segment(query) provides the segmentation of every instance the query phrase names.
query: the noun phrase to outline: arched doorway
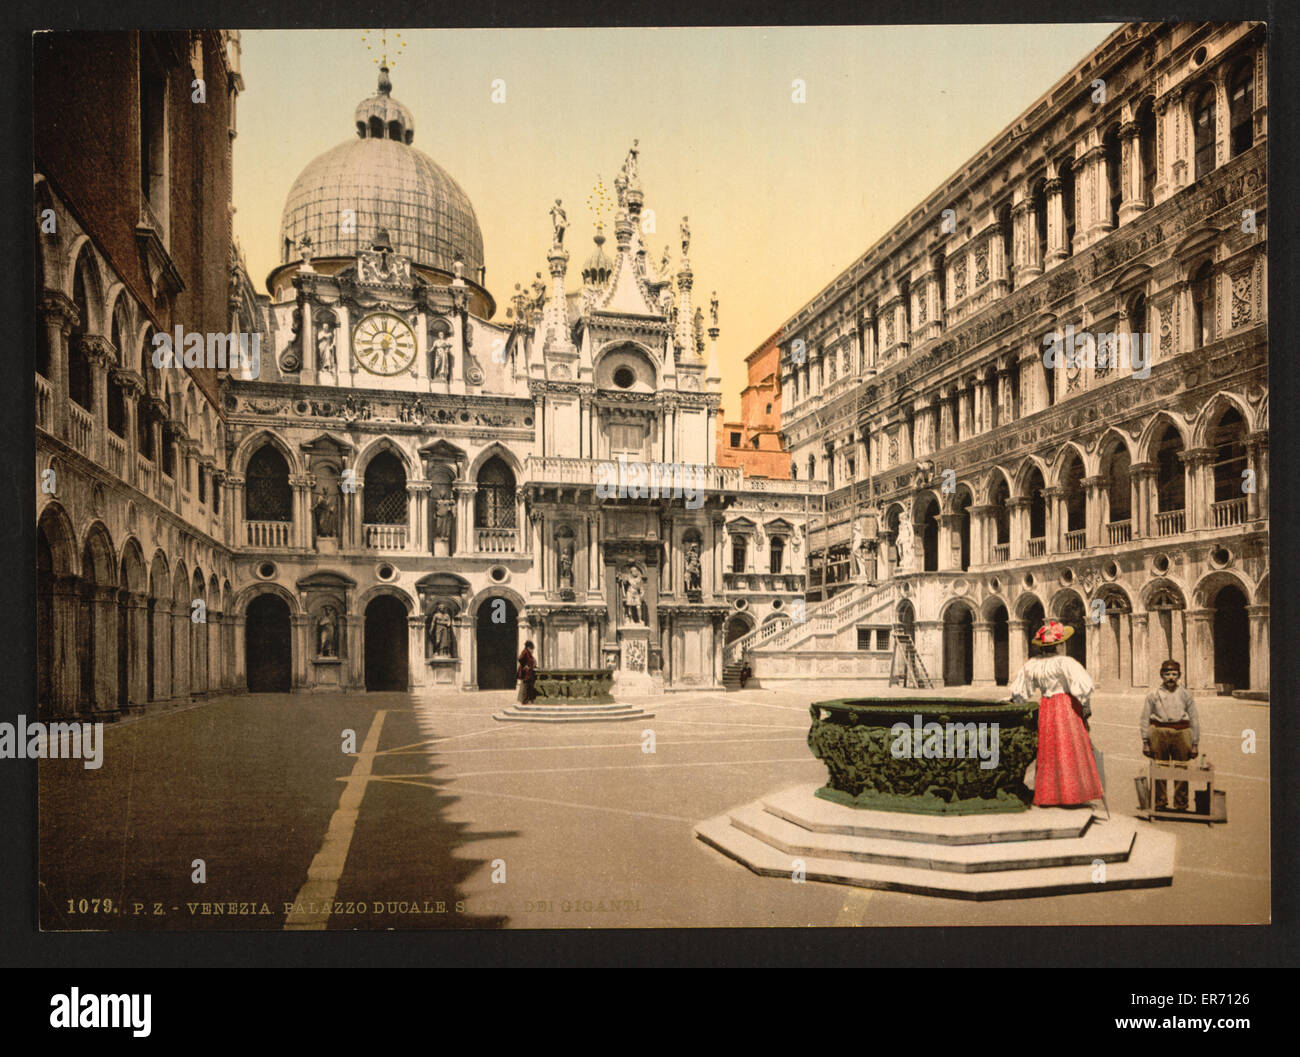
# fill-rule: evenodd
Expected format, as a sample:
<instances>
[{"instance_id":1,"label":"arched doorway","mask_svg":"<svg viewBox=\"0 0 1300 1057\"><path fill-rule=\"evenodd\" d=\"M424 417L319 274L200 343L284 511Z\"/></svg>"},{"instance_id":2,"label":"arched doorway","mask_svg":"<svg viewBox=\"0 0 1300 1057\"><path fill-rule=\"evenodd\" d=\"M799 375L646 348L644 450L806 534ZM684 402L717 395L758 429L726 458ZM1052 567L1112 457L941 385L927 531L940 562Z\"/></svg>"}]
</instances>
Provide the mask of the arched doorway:
<instances>
[{"instance_id":1,"label":"arched doorway","mask_svg":"<svg viewBox=\"0 0 1300 1057\"><path fill-rule=\"evenodd\" d=\"M923 557L923 571L937 571L939 567L939 522L940 510L938 502L933 496L929 496L921 506L919 520Z\"/></svg>"},{"instance_id":2,"label":"arched doorway","mask_svg":"<svg viewBox=\"0 0 1300 1057\"><path fill-rule=\"evenodd\" d=\"M753 622L747 617L737 614L729 618L725 627L725 643L729 644L748 633L753 628Z\"/></svg>"},{"instance_id":3,"label":"arched doorway","mask_svg":"<svg viewBox=\"0 0 1300 1057\"><path fill-rule=\"evenodd\" d=\"M1073 628L1074 632L1066 643L1066 654L1076 660L1082 665L1087 666L1087 654L1086 647L1087 625L1083 601L1076 595L1072 594L1061 606L1059 619L1061 623Z\"/></svg>"},{"instance_id":4,"label":"arched doorway","mask_svg":"<svg viewBox=\"0 0 1300 1057\"><path fill-rule=\"evenodd\" d=\"M1027 643L1032 644L1035 635L1045 623L1045 613L1043 605L1035 598L1029 604L1024 606L1022 616L1024 623L1024 631Z\"/></svg>"},{"instance_id":5,"label":"arched doorway","mask_svg":"<svg viewBox=\"0 0 1300 1057\"><path fill-rule=\"evenodd\" d=\"M365 610L364 643L365 685L367 691L406 691L409 685L407 612L403 602L391 595L380 595L371 601Z\"/></svg>"},{"instance_id":6,"label":"arched doorway","mask_svg":"<svg viewBox=\"0 0 1300 1057\"><path fill-rule=\"evenodd\" d=\"M1214 661L1214 682L1221 685L1225 693L1250 686L1250 650L1249 631L1245 596L1237 586L1229 584L1221 588L1214 598L1213 639Z\"/></svg>"},{"instance_id":7,"label":"arched doorway","mask_svg":"<svg viewBox=\"0 0 1300 1057\"><path fill-rule=\"evenodd\" d=\"M943 655L944 683L948 686L971 684L973 676L973 619L970 609L964 605L954 604L949 607L943 618Z\"/></svg>"},{"instance_id":8,"label":"arched doorway","mask_svg":"<svg viewBox=\"0 0 1300 1057\"><path fill-rule=\"evenodd\" d=\"M993 656L994 680L997 685L1007 685L1009 681L1009 617L1006 607L999 604L992 609L989 614L993 647Z\"/></svg>"},{"instance_id":9,"label":"arched doorway","mask_svg":"<svg viewBox=\"0 0 1300 1057\"><path fill-rule=\"evenodd\" d=\"M515 606L506 598L497 597L485 599L478 609L476 624L476 650L477 664L476 683L479 689L512 689L516 684L516 647L518 642L517 613Z\"/></svg>"},{"instance_id":10,"label":"arched doorway","mask_svg":"<svg viewBox=\"0 0 1300 1057\"><path fill-rule=\"evenodd\" d=\"M246 639L245 648L248 690L257 693L287 693L291 687L291 637L289 608L285 601L276 595L267 593L259 596L249 604L246 615Z\"/></svg>"}]
</instances>

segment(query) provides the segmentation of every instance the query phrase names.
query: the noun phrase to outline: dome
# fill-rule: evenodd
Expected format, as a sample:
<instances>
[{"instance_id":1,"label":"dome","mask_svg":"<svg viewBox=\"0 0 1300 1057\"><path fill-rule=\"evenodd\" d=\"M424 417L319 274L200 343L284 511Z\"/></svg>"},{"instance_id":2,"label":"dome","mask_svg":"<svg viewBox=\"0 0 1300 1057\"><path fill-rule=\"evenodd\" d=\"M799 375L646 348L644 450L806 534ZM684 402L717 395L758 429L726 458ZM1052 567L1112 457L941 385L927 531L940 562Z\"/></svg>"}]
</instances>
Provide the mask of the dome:
<instances>
[{"instance_id":1,"label":"dome","mask_svg":"<svg viewBox=\"0 0 1300 1057\"><path fill-rule=\"evenodd\" d=\"M381 71L378 92L358 105L355 112L357 138L332 148L309 163L298 176L287 197L281 221L281 264L299 259L301 239L310 236L312 258L353 256L369 247L378 229L387 229L395 252L411 257L415 264L451 274L458 254L464 263L466 277L476 281L484 261L482 236L472 204L457 182L428 156L411 145L415 128L409 109L391 97L386 68ZM354 210L355 224L344 232L345 210Z\"/></svg>"},{"instance_id":2,"label":"dome","mask_svg":"<svg viewBox=\"0 0 1300 1057\"><path fill-rule=\"evenodd\" d=\"M607 282L613 270L614 263L604 251L603 246L605 238L599 227L593 240L595 244L595 249L588 257L582 267L582 275L585 282L589 284L602 285Z\"/></svg>"}]
</instances>

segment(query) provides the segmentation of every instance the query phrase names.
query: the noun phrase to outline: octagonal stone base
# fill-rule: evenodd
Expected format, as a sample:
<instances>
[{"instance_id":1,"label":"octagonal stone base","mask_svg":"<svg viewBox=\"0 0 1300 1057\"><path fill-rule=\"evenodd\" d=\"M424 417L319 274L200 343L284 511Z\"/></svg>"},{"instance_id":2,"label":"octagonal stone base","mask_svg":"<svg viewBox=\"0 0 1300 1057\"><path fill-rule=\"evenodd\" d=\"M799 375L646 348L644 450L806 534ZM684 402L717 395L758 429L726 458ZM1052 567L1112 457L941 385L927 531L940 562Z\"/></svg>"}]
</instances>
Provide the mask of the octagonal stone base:
<instances>
[{"instance_id":1,"label":"octagonal stone base","mask_svg":"<svg viewBox=\"0 0 1300 1057\"><path fill-rule=\"evenodd\" d=\"M818 785L806 784L769 796L696 825L696 836L758 874L789 879L800 865L806 879L962 899L983 900L1168 885L1172 884L1176 838L1132 818L1112 815L1109 821L1095 821L1090 808L1032 808L1022 813L955 816L918 815L853 808L815 797Z\"/></svg>"}]
</instances>

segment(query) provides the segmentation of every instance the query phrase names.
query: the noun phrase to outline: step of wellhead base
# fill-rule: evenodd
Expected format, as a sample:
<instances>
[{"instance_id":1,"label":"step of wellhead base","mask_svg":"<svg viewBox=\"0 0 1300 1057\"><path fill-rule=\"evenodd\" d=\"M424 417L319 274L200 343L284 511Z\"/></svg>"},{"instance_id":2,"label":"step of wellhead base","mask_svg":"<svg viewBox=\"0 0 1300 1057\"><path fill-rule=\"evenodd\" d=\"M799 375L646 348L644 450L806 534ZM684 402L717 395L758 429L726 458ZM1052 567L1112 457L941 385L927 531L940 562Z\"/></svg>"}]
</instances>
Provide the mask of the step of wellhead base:
<instances>
[{"instance_id":1,"label":"step of wellhead base","mask_svg":"<svg viewBox=\"0 0 1300 1057\"><path fill-rule=\"evenodd\" d=\"M499 721L546 723L572 723L617 722L653 718L654 714L628 705L584 708L570 707L541 708L525 705L515 705L493 715L493 719Z\"/></svg>"}]
</instances>

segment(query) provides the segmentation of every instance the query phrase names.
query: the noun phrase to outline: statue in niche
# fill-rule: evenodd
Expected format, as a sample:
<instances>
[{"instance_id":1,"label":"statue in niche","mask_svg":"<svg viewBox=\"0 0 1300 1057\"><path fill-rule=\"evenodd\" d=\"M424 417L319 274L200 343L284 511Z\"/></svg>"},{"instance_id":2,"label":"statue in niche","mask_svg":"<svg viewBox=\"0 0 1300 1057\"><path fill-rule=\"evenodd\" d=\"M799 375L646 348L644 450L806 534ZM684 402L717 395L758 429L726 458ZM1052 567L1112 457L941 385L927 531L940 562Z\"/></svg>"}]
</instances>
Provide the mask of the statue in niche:
<instances>
[{"instance_id":1,"label":"statue in niche","mask_svg":"<svg viewBox=\"0 0 1300 1057\"><path fill-rule=\"evenodd\" d=\"M432 538L436 541L443 541L449 546L454 534L454 501L444 484L441 491L434 500L434 507L432 531Z\"/></svg>"},{"instance_id":2,"label":"statue in niche","mask_svg":"<svg viewBox=\"0 0 1300 1057\"><path fill-rule=\"evenodd\" d=\"M687 545L685 564L685 587L687 591L697 593L701 591L702 579L702 566L700 558L700 543L692 542Z\"/></svg>"},{"instance_id":3,"label":"statue in niche","mask_svg":"<svg viewBox=\"0 0 1300 1057\"><path fill-rule=\"evenodd\" d=\"M333 319L325 317L320 322L317 338L317 370L332 372L336 370L335 348L335 332Z\"/></svg>"},{"instance_id":4,"label":"statue in niche","mask_svg":"<svg viewBox=\"0 0 1300 1057\"><path fill-rule=\"evenodd\" d=\"M338 658L338 616L336 608L331 605L325 605L316 623L317 639L317 656L321 658Z\"/></svg>"},{"instance_id":5,"label":"statue in niche","mask_svg":"<svg viewBox=\"0 0 1300 1057\"><path fill-rule=\"evenodd\" d=\"M618 578L622 594L622 620L629 624L640 625L644 623L641 612L645 594L645 586L644 577L639 567L631 564Z\"/></svg>"},{"instance_id":6,"label":"statue in niche","mask_svg":"<svg viewBox=\"0 0 1300 1057\"><path fill-rule=\"evenodd\" d=\"M561 588L572 589L573 580L574 543L571 537L561 538L558 557L559 581Z\"/></svg>"},{"instance_id":7,"label":"statue in niche","mask_svg":"<svg viewBox=\"0 0 1300 1057\"><path fill-rule=\"evenodd\" d=\"M338 498L328 486L322 486L317 493L313 508L315 530L317 538L335 538L338 534Z\"/></svg>"},{"instance_id":8,"label":"statue in niche","mask_svg":"<svg viewBox=\"0 0 1300 1057\"><path fill-rule=\"evenodd\" d=\"M431 375L434 380L449 381L451 376L452 350L452 342L449 336L444 334L438 334L432 342L432 366Z\"/></svg>"},{"instance_id":9,"label":"statue in niche","mask_svg":"<svg viewBox=\"0 0 1300 1057\"><path fill-rule=\"evenodd\" d=\"M439 603L430 619L428 636L434 657L455 657L453 620L450 609L446 602Z\"/></svg>"}]
</instances>

